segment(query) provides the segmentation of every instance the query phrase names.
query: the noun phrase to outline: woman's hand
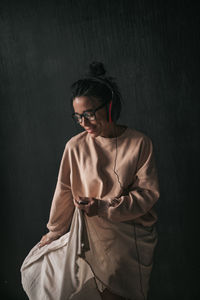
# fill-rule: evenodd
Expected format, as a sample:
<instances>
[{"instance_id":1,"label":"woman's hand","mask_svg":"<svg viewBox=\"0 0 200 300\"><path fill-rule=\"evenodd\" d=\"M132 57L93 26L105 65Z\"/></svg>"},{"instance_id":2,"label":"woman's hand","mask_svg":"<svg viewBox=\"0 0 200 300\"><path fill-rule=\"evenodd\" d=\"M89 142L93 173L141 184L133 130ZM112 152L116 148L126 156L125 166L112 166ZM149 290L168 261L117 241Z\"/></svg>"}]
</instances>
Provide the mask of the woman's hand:
<instances>
[{"instance_id":1,"label":"woman's hand","mask_svg":"<svg viewBox=\"0 0 200 300\"><path fill-rule=\"evenodd\" d=\"M78 199L75 199L74 203L76 207L77 207L82 210L89 216L94 216L98 214L98 199L85 197L78 197ZM85 202L87 204L81 204L81 202Z\"/></svg>"},{"instance_id":2,"label":"woman's hand","mask_svg":"<svg viewBox=\"0 0 200 300\"><path fill-rule=\"evenodd\" d=\"M39 243L39 248L43 247L45 245L49 244L53 241L59 238L61 236L59 235L58 237L58 234L53 233L55 232L48 232L47 234L43 235Z\"/></svg>"}]
</instances>

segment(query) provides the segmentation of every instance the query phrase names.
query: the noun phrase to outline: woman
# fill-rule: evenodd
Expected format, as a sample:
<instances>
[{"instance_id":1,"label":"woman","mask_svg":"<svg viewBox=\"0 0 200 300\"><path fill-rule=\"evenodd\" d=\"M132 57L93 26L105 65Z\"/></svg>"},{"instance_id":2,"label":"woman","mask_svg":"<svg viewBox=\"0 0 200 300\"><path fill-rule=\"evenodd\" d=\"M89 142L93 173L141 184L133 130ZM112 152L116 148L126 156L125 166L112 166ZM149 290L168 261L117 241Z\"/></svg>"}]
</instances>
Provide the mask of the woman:
<instances>
[{"instance_id":1,"label":"woman","mask_svg":"<svg viewBox=\"0 0 200 300\"><path fill-rule=\"evenodd\" d=\"M157 233L155 225L157 217L153 207L159 197L158 181L151 139L143 133L125 126L117 124L121 109L121 96L116 85L111 77L106 77L103 64L95 62L90 65L90 73L85 77L75 82L72 86L72 104L74 112L72 116L75 122L81 125L84 131L70 139L66 144L59 171L58 179L47 226L49 232L43 236L36 250L30 253L22 267L22 273L31 268L38 260L41 266L40 270L46 269L42 280L40 276L42 271L38 272L37 278L40 278L40 289L46 291L45 299L130 299L141 300L146 299L149 287L149 281L153 263L153 256L157 241ZM55 263L61 249L68 249L60 256L60 260ZM55 273L55 269L61 261L60 267ZM51 279L48 283L44 283L47 277ZM60 281L55 281L56 276L60 276ZM50 295L55 292L54 298ZM51 292L52 284L55 285ZM65 242L61 239L65 236ZM33 295L30 299L36 299ZM54 258L49 257L54 254ZM70 270L69 265L73 265Z\"/></svg>"}]
</instances>

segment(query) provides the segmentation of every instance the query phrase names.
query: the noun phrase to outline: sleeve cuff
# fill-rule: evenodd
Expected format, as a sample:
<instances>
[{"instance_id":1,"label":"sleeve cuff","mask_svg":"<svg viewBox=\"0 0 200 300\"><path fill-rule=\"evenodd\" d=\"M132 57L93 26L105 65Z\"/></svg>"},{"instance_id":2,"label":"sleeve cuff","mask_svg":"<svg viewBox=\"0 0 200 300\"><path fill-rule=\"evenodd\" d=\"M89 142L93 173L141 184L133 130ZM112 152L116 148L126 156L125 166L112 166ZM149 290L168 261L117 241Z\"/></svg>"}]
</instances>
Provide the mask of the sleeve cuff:
<instances>
[{"instance_id":1,"label":"sleeve cuff","mask_svg":"<svg viewBox=\"0 0 200 300\"><path fill-rule=\"evenodd\" d=\"M51 240L57 239L61 236L63 235L59 232L56 232L50 231L47 233L47 237Z\"/></svg>"},{"instance_id":2,"label":"sleeve cuff","mask_svg":"<svg viewBox=\"0 0 200 300\"><path fill-rule=\"evenodd\" d=\"M101 217L107 217L108 213L108 209L110 205L109 201L103 200L98 200L98 216Z\"/></svg>"}]
</instances>

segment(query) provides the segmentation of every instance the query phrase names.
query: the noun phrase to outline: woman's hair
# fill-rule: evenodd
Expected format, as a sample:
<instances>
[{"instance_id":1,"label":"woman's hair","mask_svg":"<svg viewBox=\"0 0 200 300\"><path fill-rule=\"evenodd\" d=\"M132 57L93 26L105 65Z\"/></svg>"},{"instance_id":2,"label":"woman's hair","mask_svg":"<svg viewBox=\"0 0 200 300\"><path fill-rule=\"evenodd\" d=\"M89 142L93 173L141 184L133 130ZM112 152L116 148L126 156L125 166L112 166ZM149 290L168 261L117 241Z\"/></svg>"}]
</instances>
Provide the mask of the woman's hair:
<instances>
[{"instance_id":1,"label":"woman's hair","mask_svg":"<svg viewBox=\"0 0 200 300\"><path fill-rule=\"evenodd\" d=\"M114 78L109 76L105 76L106 72L104 65L100 62L92 62L89 66L89 70L84 77L74 82L71 86L71 105L73 105L73 100L77 97L85 96L98 99L101 103L107 103L107 109L110 102L112 99L112 117L113 121L117 121L120 116L121 108L121 95L118 88L117 84L114 82Z\"/></svg>"}]
</instances>

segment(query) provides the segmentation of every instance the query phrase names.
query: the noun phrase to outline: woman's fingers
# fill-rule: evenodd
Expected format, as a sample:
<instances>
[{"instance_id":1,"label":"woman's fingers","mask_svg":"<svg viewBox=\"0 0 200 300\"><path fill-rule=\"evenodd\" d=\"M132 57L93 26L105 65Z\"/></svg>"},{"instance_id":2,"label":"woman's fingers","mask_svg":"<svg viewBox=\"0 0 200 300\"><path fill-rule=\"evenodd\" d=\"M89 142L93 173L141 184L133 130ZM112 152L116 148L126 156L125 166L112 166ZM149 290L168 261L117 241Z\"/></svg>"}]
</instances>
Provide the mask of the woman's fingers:
<instances>
[{"instance_id":1,"label":"woman's fingers","mask_svg":"<svg viewBox=\"0 0 200 300\"><path fill-rule=\"evenodd\" d=\"M94 198L84 197L82 197L78 196L75 200L74 202L75 206L84 211L88 216L92 216L97 215L98 204L98 200Z\"/></svg>"},{"instance_id":2,"label":"woman's fingers","mask_svg":"<svg viewBox=\"0 0 200 300\"><path fill-rule=\"evenodd\" d=\"M38 242L39 248L45 245L49 244L55 240L61 237L62 234L58 233L60 232L55 232L49 231L47 234L43 235L39 243Z\"/></svg>"},{"instance_id":3,"label":"woman's fingers","mask_svg":"<svg viewBox=\"0 0 200 300\"><path fill-rule=\"evenodd\" d=\"M90 201L88 200L91 198L82 197L78 197L80 196L76 197L75 202L74 201L75 206L76 206L81 209L84 209L86 205L88 205Z\"/></svg>"},{"instance_id":4,"label":"woman's fingers","mask_svg":"<svg viewBox=\"0 0 200 300\"><path fill-rule=\"evenodd\" d=\"M51 243L51 239L46 235L44 235L39 243L39 248L43 247L45 245Z\"/></svg>"}]
</instances>

